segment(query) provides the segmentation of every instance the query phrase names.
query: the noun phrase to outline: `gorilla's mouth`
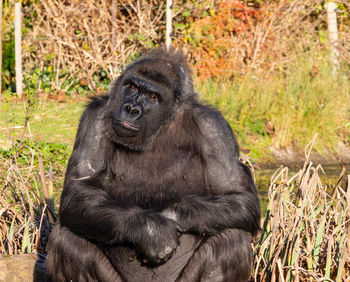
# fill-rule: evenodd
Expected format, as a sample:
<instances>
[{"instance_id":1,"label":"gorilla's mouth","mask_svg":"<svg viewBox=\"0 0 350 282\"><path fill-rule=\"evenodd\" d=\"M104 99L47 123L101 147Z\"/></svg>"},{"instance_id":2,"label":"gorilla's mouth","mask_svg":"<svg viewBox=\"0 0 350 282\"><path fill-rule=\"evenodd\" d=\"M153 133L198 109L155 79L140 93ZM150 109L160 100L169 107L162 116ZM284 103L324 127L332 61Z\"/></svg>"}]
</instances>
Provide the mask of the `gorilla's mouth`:
<instances>
[{"instance_id":1,"label":"gorilla's mouth","mask_svg":"<svg viewBox=\"0 0 350 282\"><path fill-rule=\"evenodd\" d=\"M123 121L117 120L118 125L122 127L130 130L133 131L137 132L140 131L140 127L139 127L132 125L129 123L125 121Z\"/></svg>"}]
</instances>

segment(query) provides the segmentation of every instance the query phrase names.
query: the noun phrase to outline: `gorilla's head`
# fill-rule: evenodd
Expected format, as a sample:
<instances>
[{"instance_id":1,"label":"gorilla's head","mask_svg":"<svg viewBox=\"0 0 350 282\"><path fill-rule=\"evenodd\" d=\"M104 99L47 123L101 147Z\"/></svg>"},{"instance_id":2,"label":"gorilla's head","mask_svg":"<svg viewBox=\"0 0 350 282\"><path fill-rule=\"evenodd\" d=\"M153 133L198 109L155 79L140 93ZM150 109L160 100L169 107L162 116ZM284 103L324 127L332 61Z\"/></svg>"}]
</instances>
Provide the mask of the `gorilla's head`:
<instances>
[{"instance_id":1,"label":"gorilla's head","mask_svg":"<svg viewBox=\"0 0 350 282\"><path fill-rule=\"evenodd\" d=\"M145 56L144 56L126 68L126 69L117 80L110 94L108 104L110 111L107 122L111 122L111 126L109 134L113 141L132 150L142 150L150 146L162 127L170 121L181 106L189 102L195 97L189 69L184 54L173 49L168 50L161 46Z\"/></svg>"}]
</instances>

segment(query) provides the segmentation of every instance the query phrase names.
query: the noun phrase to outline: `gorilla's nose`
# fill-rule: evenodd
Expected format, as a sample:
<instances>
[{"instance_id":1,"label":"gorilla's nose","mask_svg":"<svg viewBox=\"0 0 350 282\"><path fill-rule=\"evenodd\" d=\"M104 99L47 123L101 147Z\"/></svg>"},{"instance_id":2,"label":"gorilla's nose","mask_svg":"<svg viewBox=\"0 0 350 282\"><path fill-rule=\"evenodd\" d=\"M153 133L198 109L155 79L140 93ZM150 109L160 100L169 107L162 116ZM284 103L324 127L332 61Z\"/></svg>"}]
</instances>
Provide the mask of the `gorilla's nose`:
<instances>
[{"instance_id":1,"label":"gorilla's nose","mask_svg":"<svg viewBox=\"0 0 350 282\"><path fill-rule=\"evenodd\" d=\"M134 119L138 119L142 114L142 109L141 105L134 105L131 103L125 103L123 107L123 109L128 115Z\"/></svg>"}]
</instances>

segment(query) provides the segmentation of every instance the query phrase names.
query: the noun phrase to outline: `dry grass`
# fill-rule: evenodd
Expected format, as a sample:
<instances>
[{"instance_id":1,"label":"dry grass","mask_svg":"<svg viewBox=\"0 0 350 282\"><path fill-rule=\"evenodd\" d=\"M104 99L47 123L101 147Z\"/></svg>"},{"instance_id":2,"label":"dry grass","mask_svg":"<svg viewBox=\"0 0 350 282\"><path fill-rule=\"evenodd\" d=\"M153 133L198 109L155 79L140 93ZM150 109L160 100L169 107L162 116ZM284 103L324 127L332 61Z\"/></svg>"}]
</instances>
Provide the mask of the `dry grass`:
<instances>
[{"instance_id":1,"label":"dry grass","mask_svg":"<svg viewBox=\"0 0 350 282\"><path fill-rule=\"evenodd\" d=\"M118 74L120 70L135 54L137 50L147 49L160 40L163 27L162 21L164 16L164 3L157 3L153 0L121 1L60 1L44 0L33 3L23 13L28 16L33 27L24 37L24 54L27 70L34 67L42 69L45 65L55 72L54 88L67 90L71 85L62 85L65 79L80 78L83 85L87 84L92 89L96 88L95 82L93 78L96 73L104 70L111 81Z\"/></svg>"},{"instance_id":2,"label":"dry grass","mask_svg":"<svg viewBox=\"0 0 350 282\"><path fill-rule=\"evenodd\" d=\"M34 153L30 147L27 148L32 151L32 158L27 160L27 165L17 165L16 158L6 159L0 156L0 162L1 166L0 175L0 234L0 253L11 255L25 253L40 252L44 252L45 247L51 227L49 219L50 216L52 222L55 218L50 199L50 193L52 196L52 189L47 189L45 186L44 192L46 201L44 202L38 187L40 181L46 184L45 175L39 175L34 165ZM41 171L43 171L42 160L40 163ZM49 182L49 188L53 186ZM48 203L50 208L46 207Z\"/></svg>"},{"instance_id":3,"label":"dry grass","mask_svg":"<svg viewBox=\"0 0 350 282\"><path fill-rule=\"evenodd\" d=\"M269 189L269 201L261 236L256 245L255 254L255 267L253 275L255 281L341 281L350 276L350 247L348 238L349 234L350 204L350 174L346 178L343 170L338 182L334 187L327 187L321 183L320 176L323 171L321 166L313 166L309 159L313 141L305 150L306 161L303 168L295 176L290 176L288 167L280 167L271 178L271 183Z\"/></svg>"}]
</instances>

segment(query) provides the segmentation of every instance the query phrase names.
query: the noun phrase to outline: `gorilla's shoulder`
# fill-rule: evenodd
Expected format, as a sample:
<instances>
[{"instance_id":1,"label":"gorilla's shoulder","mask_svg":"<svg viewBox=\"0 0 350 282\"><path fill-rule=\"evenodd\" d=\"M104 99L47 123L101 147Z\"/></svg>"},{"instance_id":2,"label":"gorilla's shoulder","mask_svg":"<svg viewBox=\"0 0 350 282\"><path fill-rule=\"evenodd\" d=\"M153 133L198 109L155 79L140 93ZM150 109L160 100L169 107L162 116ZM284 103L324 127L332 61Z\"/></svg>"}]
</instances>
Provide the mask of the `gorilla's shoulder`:
<instances>
[{"instance_id":1,"label":"gorilla's shoulder","mask_svg":"<svg viewBox=\"0 0 350 282\"><path fill-rule=\"evenodd\" d=\"M99 112L103 113L104 111L100 109L103 108L107 103L109 95L102 95L100 96L93 96L89 97L89 100L82 115L80 119L80 121L87 120L95 120Z\"/></svg>"},{"instance_id":2,"label":"gorilla's shoulder","mask_svg":"<svg viewBox=\"0 0 350 282\"><path fill-rule=\"evenodd\" d=\"M209 105L206 105L198 104L193 108L194 114L194 116L200 128L206 129L211 132L228 132L226 131L232 132L232 130L230 126L226 120L224 118L221 113L221 112Z\"/></svg>"},{"instance_id":3,"label":"gorilla's shoulder","mask_svg":"<svg viewBox=\"0 0 350 282\"><path fill-rule=\"evenodd\" d=\"M232 129L228 122L224 118L220 112L211 106L206 106L202 105L194 108L194 114L197 126L201 135L200 142L202 149L207 154L215 154L222 155L222 154L233 155L236 159L239 155L239 148Z\"/></svg>"},{"instance_id":4,"label":"gorilla's shoulder","mask_svg":"<svg viewBox=\"0 0 350 282\"><path fill-rule=\"evenodd\" d=\"M93 127L97 126L98 122L98 121L102 119L104 114L104 107L106 104L108 100L108 95L103 95L99 96L94 96L89 98L90 100L87 104L85 109L82 115L81 114L80 122L78 127L78 131L76 139L76 143L79 143L79 140L83 138L88 130L93 128ZM94 125L96 126L91 126Z\"/></svg>"},{"instance_id":5,"label":"gorilla's shoulder","mask_svg":"<svg viewBox=\"0 0 350 282\"><path fill-rule=\"evenodd\" d=\"M93 96L89 97L89 101L90 100L87 104L86 108L91 110L100 108L102 106L106 104L108 100L109 96L110 95L105 94L104 95L98 96Z\"/></svg>"}]
</instances>

